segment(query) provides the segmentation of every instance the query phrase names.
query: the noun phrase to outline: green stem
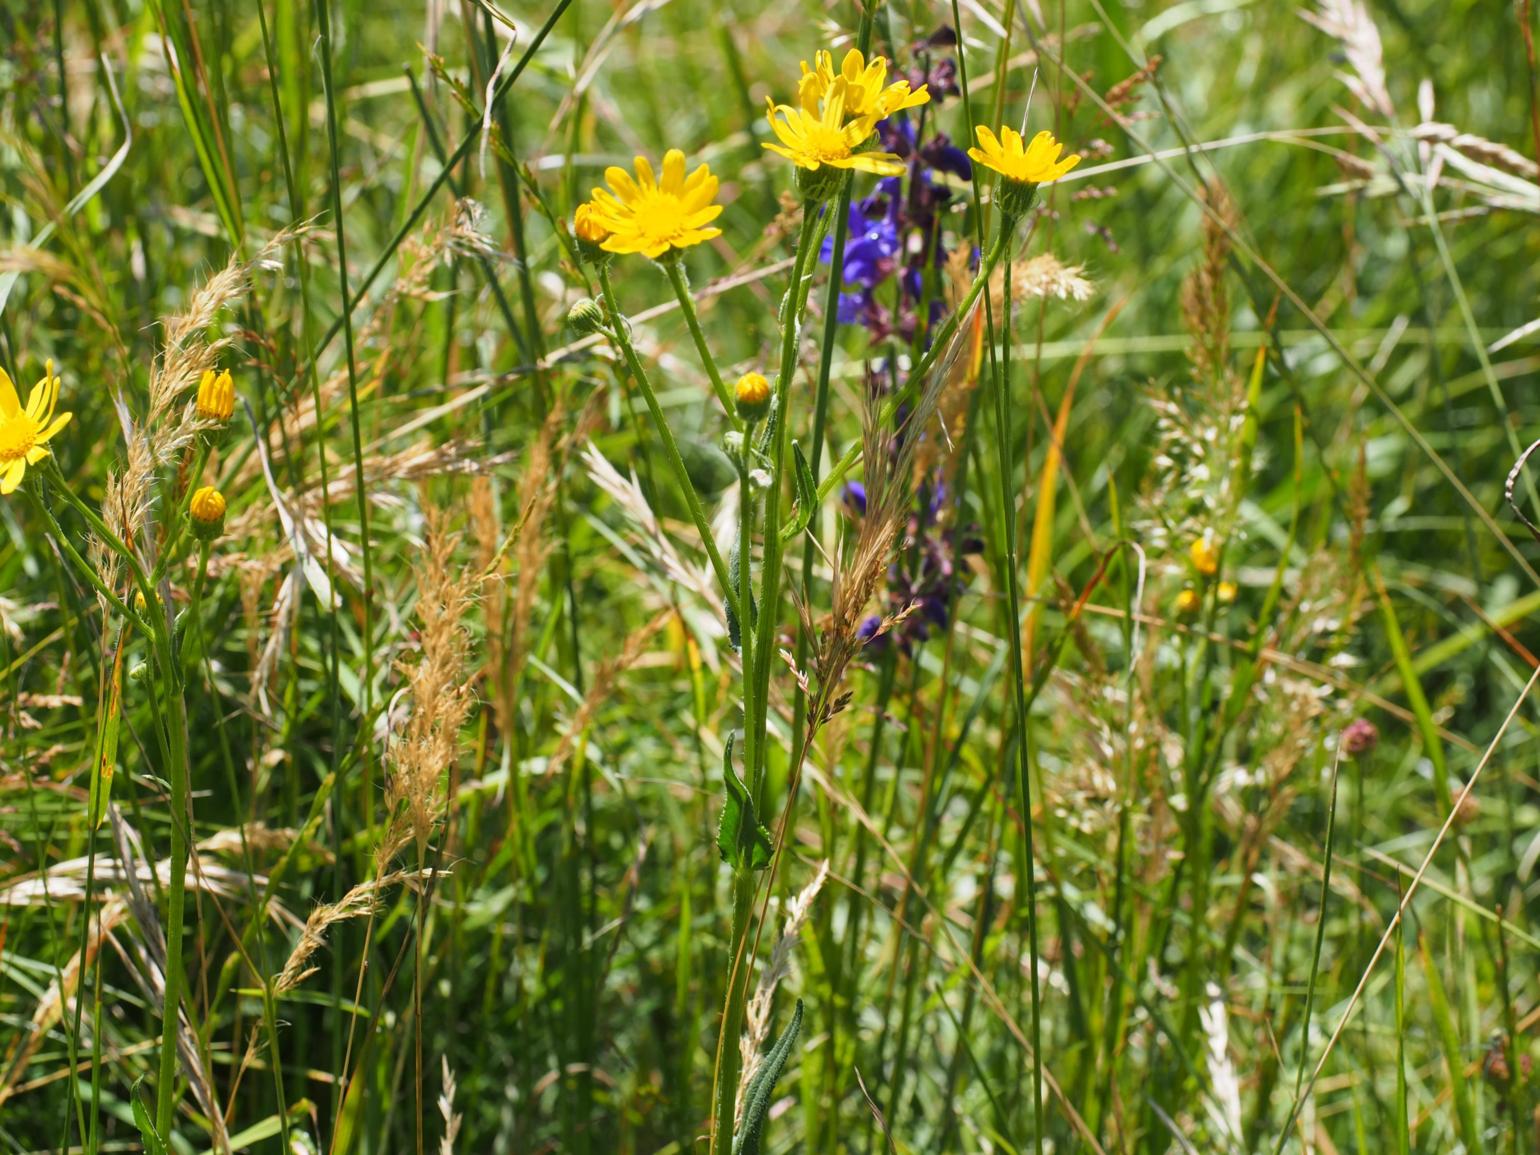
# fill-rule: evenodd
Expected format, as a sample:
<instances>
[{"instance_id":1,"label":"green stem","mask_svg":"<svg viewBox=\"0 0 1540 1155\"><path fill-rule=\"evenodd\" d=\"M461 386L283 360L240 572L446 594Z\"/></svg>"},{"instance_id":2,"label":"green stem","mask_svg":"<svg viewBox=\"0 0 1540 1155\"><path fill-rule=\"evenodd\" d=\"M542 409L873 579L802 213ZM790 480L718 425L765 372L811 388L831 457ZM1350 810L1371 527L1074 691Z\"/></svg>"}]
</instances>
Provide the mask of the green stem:
<instances>
[{"instance_id":1,"label":"green stem","mask_svg":"<svg viewBox=\"0 0 1540 1155\"><path fill-rule=\"evenodd\" d=\"M156 1125L158 1133L169 1141L171 1124L176 1105L176 1038L182 987L182 954L187 864L191 821L186 707L181 681L164 615L151 614L156 662L169 685L170 723L167 730L170 747L171 838L162 1034L157 1099Z\"/></svg>"},{"instance_id":2,"label":"green stem","mask_svg":"<svg viewBox=\"0 0 1540 1155\"><path fill-rule=\"evenodd\" d=\"M1005 537L1006 604L1016 729L1016 767L1022 815L1024 869L1027 887L1033 1086L1032 1105L1036 1150L1043 1150L1042 1106L1042 1078L1038 928L1028 736L1029 722L1022 646L1017 542L1008 396L1010 376L1011 322L1011 258L1006 254L1001 334L1002 350L994 392L997 433L997 469ZM1008 252L1007 242L1017 226L1017 219L1003 213L992 255ZM988 273L982 268L979 283L986 281Z\"/></svg>"},{"instance_id":3,"label":"green stem","mask_svg":"<svg viewBox=\"0 0 1540 1155\"><path fill-rule=\"evenodd\" d=\"M738 1085L741 1073L741 1057L738 1041L745 1010L746 990L744 959L755 890L753 869L746 864L734 870L733 913L729 978L722 1028L718 1042L716 1116L709 1155L731 1155Z\"/></svg>"},{"instance_id":4,"label":"green stem","mask_svg":"<svg viewBox=\"0 0 1540 1155\"><path fill-rule=\"evenodd\" d=\"M87 572L93 586L148 634L172 714L168 730L169 778L171 786L171 844L166 933L166 957L162 1039L157 1095L156 1130L167 1140L176 1104L176 1035L182 983L182 947L189 831L190 827L188 737L183 683L175 660L167 611L154 609L159 603L148 577L134 553L70 487L55 463L51 472L58 492L84 517L98 536L126 562L147 606L143 620L128 611L65 540L56 520L44 504L45 514L71 556Z\"/></svg>"},{"instance_id":5,"label":"green stem","mask_svg":"<svg viewBox=\"0 0 1540 1155\"><path fill-rule=\"evenodd\" d=\"M179 549L186 531L188 510L210 453L210 441L202 437L192 469L187 475L188 483L178 504L176 515L168 529L164 548L150 577L150 585L157 585Z\"/></svg>"},{"instance_id":6,"label":"green stem","mask_svg":"<svg viewBox=\"0 0 1540 1155\"><path fill-rule=\"evenodd\" d=\"M788 442L788 399L790 382L795 370L798 333L807 298L808 262L821 217L805 206L789 285L783 302L781 353L771 417L773 424L772 478L766 500L760 598L755 621L739 614L744 634L745 708L745 775L755 814L762 812L769 667L767 656L772 650L779 598L782 555L780 535L782 491ZM717 1074L714 1100L716 1115L710 1150L713 1155L730 1155L741 1063L738 1045L744 1013L748 972L747 939L755 886L754 871L745 864L735 871L733 928L728 971L728 986L718 1047ZM744 444L745 467L751 447Z\"/></svg>"},{"instance_id":7,"label":"green stem","mask_svg":"<svg viewBox=\"0 0 1540 1155\"><path fill-rule=\"evenodd\" d=\"M717 546L708 521L702 508L675 440L645 371L626 332L626 322L617 305L607 268L600 267L598 274L603 296L612 325L610 332L646 402L655 431L663 445L665 454L677 486L681 490L725 598L741 622L745 621L726 565Z\"/></svg>"},{"instance_id":8,"label":"green stem","mask_svg":"<svg viewBox=\"0 0 1540 1155\"><path fill-rule=\"evenodd\" d=\"M808 259L816 247L815 234L822 216L805 205L790 282L783 304L781 351L771 418L773 425L772 476L766 498L761 575L761 591L755 645L755 714L749 721L760 740L760 761L766 729L770 657L774 650L774 633L778 617L784 546L781 540L782 500L789 438L789 397L791 380L795 374L798 339L810 281ZM745 766L750 776L749 789L757 804L762 803L762 767L757 764Z\"/></svg>"},{"instance_id":9,"label":"green stem","mask_svg":"<svg viewBox=\"0 0 1540 1155\"><path fill-rule=\"evenodd\" d=\"M681 261L675 253L669 253L662 261L683 313L691 336L714 391L728 418L736 428L741 428L742 423L737 417L733 398L722 378L702 332L694 302L685 277Z\"/></svg>"},{"instance_id":10,"label":"green stem","mask_svg":"<svg viewBox=\"0 0 1540 1155\"><path fill-rule=\"evenodd\" d=\"M752 483L750 479L752 450L749 437L745 436L739 463L740 489L740 521L737 560L738 570L737 605L745 611L738 619L739 624L744 726L743 759L746 773L751 773L757 762L761 735L749 722L756 714L753 706L755 686L754 603L752 592L752 547L756 509ZM754 823L744 822L743 827L746 838L752 842Z\"/></svg>"}]
</instances>

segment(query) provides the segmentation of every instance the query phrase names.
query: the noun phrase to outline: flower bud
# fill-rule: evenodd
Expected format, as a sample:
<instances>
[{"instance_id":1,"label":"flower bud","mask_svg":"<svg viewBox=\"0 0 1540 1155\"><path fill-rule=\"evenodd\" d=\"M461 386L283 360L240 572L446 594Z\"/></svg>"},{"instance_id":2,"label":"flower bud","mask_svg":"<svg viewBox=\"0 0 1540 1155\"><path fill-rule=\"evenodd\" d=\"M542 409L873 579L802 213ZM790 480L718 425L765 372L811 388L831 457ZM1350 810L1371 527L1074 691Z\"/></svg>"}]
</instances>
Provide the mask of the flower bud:
<instances>
[{"instance_id":1,"label":"flower bud","mask_svg":"<svg viewBox=\"0 0 1540 1155\"><path fill-rule=\"evenodd\" d=\"M808 203L822 203L832 200L840 193L847 176L846 170L828 165L823 165L816 170L812 170L799 166L796 170L796 186L804 201Z\"/></svg>"},{"instance_id":2,"label":"flower bud","mask_svg":"<svg viewBox=\"0 0 1540 1155\"><path fill-rule=\"evenodd\" d=\"M217 373L212 369L204 369L196 395L195 408L196 414L200 419L219 424L226 424L234 414L235 394L232 377L227 369Z\"/></svg>"},{"instance_id":3,"label":"flower bud","mask_svg":"<svg viewBox=\"0 0 1540 1155\"><path fill-rule=\"evenodd\" d=\"M1203 577L1212 577L1219 569L1219 549L1212 531L1205 531L1203 535L1193 541L1189 549L1189 556L1194 567Z\"/></svg>"},{"instance_id":4,"label":"flower bud","mask_svg":"<svg viewBox=\"0 0 1540 1155\"><path fill-rule=\"evenodd\" d=\"M610 231L597 220L597 212L591 202L585 202L577 207L574 214L573 231L580 257L591 264L601 264L607 262L611 255L602 249L602 244L610 235Z\"/></svg>"},{"instance_id":5,"label":"flower bud","mask_svg":"<svg viewBox=\"0 0 1540 1155\"><path fill-rule=\"evenodd\" d=\"M605 326L605 319L603 311L597 302L590 298L578 299L570 308L567 315L567 323L576 333L585 336L601 332Z\"/></svg>"},{"instance_id":6,"label":"flower bud","mask_svg":"<svg viewBox=\"0 0 1540 1155\"><path fill-rule=\"evenodd\" d=\"M1377 727L1370 721L1361 718L1353 720L1342 732L1340 740L1342 751L1350 757L1359 758L1372 752L1378 743L1379 735Z\"/></svg>"},{"instance_id":7,"label":"flower bud","mask_svg":"<svg viewBox=\"0 0 1540 1155\"><path fill-rule=\"evenodd\" d=\"M763 375L756 372L749 372L740 377L734 388L734 398L736 411L741 418L748 422L753 423L763 418L769 410L771 399L771 385Z\"/></svg>"},{"instance_id":8,"label":"flower bud","mask_svg":"<svg viewBox=\"0 0 1540 1155\"><path fill-rule=\"evenodd\" d=\"M1038 183L1004 178L1000 182L997 198L1002 214L1012 222L1019 221L1028 214L1036 198Z\"/></svg>"},{"instance_id":9,"label":"flower bud","mask_svg":"<svg viewBox=\"0 0 1540 1155\"><path fill-rule=\"evenodd\" d=\"M1184 617L1191 617L1197 613L1201 604L1201 598L1197 590L1189 587L1182 590L1177 596L1174 603L1175 609L1178 615Z\"/></svg>"},{"instance_id":10,"label":"flower bud","mask_svg":"<svg viewBox=\"0 0 1540 1155\"><path fill-rule=\"evenodd\" d=\"M1217 599L1221 605L1230 605L1234 603L1238 594L1238 587L1234 581L1225 580L1218 583L1216 590Z\"/></svg>"},{"instance_id":11,"label":"flower bud","mask_svg":"<svg viewBox=\"0 0 1540 1155\"><path fill-rule=\"evenodd\" d=\"M213 486L205 486L194 492L189 505L188 513L194 534L200 541L209 542L220 536L224 530L226 511L226 502L222 494Z\"/></svg>"}]
</instances>

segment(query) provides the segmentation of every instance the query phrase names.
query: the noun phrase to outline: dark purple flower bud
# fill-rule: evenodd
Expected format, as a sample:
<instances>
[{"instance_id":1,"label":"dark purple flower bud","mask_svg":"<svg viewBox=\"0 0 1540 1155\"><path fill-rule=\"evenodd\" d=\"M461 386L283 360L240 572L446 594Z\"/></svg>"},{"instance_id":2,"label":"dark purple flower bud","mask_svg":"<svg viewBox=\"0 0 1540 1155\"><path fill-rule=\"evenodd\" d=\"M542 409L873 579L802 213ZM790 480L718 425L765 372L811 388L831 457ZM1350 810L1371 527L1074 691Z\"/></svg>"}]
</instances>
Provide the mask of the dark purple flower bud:
<instances>
[{"instance_id":1,"label":"dark purple flower bud","mask_svg":"<svg viewBox=\"0 0 1540 1155\"><path fill-rule=\"evenodd\" d=\"M957 76L958 72L956 62L950 58L943 58L934 64L927 75L925 81L933 100L938 101L959 95L960 91Z\"/></svg>"},{"instance_id":2,"label":"dark purple flower bud","mask_svg":"<svg viewBox=\"0 0 1540 1155\"><path fill-rule=\"evenodd\" d=\"M867 492L863 483L856 481L850 481L845 483L843 490L843 499L847 507L857 514L864 516L867 511Z\"/></svg>"},{"instance_id":3,"label":"dark purple flower bud","mask_svg":"<svg viewBox=\"0 0 1540 1155\"><path fill-rule=\"evenodd\" d=\"M933 170L949 174L964 180L971 180L973 173L971 161L966 152L953 144L945 134L938 133L921 148L920 153L922 160Z\"/></svg>"}]
</instances>

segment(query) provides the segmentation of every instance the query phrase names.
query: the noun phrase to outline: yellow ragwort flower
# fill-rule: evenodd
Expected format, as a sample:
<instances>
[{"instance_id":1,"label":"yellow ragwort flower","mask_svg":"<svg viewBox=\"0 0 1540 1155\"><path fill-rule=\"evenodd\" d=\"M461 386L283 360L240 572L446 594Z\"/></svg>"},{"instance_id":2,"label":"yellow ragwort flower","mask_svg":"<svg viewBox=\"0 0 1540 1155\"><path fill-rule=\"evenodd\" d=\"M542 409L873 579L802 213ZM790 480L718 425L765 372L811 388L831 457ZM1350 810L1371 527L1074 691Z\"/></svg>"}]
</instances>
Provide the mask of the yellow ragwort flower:
<instances>
[{"instance_id":1,"label":"yellow ragwort flower","mask_svg":"<svg viewBox=\"0 0 1540 1155\"><path fill-rule=\"evenodd\" d=\"M585 213L580 205L575 227L604 230L609 234L599 246L605 251L618 254L641 253L655 260L671 250L681 250L720 235L721 229L707 226L722 212L722 206L713 203L719 182L704 163L686 176L685 156L679 149L669 150L663 158L661 182L656 179L651 163L642 155L634 158L635 178L619 167L609 167L604 174L610 190L594 188Z\"/></svg>"},{"instance_id":2,"label":"yellow ragwort flower","mask_svg":"<svg viewBox=\"0 0 1540 1155\"><path fill-rule=\"evenodd\" d=\"M827 51L817 51L811 70L805 61L801 63L802 73L798 88L799 105L812 116L818 116L837 79L845 80L844 115L852 119L866 117L874 123L900 110L926 104L930 98L925 84L912 92L907 80L886 85L888 63L885 57L876 56L868 63L859 50L852 49L844 56L837 74L833 65L832 54Z\"/></svg>"},{"instance_id":3,"label":"yellow ragwort flower","mask_svg":"<svg viewBox=\"0 0 1540 1155\"><path fill-rule=\"evenodd\" d=\"M234 414L235 392L231 375L227 369L218 373L211 369L204 369L196 395L195 412L199 418L222 424L228 422Z\"/></svg>"},{"instance_id":4,"label":"yellow ragwort flower","mask_svg":"<svg viewBox=\"0 0 1540 1155\"><path fill-rule=\"evenodd\" d=\"M762 147L792 160L801 168L816 172L822 167L860 170L883 176L901 175L904 170L902 162L893 154L871 151L855 151L872 135L874 120L868 116L846 121L845 110L848 88L843 77L837 77L829 90L820 112L812 112L805 106L796 108L767 101L769 123L781 144L764 143Z\"/></svg>"},{"instance_id":5,"label":"yellow ragwort flower","mask_svg":"<svg viewBox=\"0 0 1540 1155\"><path fill-rule=\"evenodd\" d=\"M1020 184L1042 184L1058 180L1076 166L1081 158L1077 153L1059 160L1064 147L1048 130L1037 133L1029 144L1024 144L1021 134L1008 127L1002 127L999 138L988 128L981 125L975 129L980 146L967 150L973 160L998 173L1008 181Z\"/></svg>"},{"instance_id":6,"label":"yellow ragwort flower","mask_svg":"<svg viewBox=\"0 0 1540 1155\"><path fill-rule=\"evenodd\" d=\"M23 479L27 465L36 465L50 454L45 444L68 423L73 415L68 412L54 416L61 381L53 372L52 360L46 362L45 375L32 389L24 408L10 377L0 368L0 494L9 494L15 491Z\"/></svg>"}]
</instances>

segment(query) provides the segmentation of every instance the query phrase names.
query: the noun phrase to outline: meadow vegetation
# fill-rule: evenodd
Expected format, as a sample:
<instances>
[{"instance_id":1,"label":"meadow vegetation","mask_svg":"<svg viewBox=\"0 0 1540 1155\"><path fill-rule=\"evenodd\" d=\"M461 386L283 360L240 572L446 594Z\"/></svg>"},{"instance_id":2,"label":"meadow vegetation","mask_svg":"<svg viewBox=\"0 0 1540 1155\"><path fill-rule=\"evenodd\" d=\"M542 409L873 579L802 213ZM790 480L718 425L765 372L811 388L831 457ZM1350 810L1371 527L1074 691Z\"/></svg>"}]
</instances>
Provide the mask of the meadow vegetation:
<instances>
[{"instance_id":1,"label":"meadow vegetation","mask_svg":"<svg viewBox=\"0 0 1540 1155\"><path fill-rule=\"evenodd\" d=\"M1540 748L1535 432L1540 121L1530 0L785 0L391 0L12 0L0 16L0 806L0 1152L586 1153L1510 1153L1540 1151L1532 1042L1539 1016Z\"/></svg>"}]
</instances>

